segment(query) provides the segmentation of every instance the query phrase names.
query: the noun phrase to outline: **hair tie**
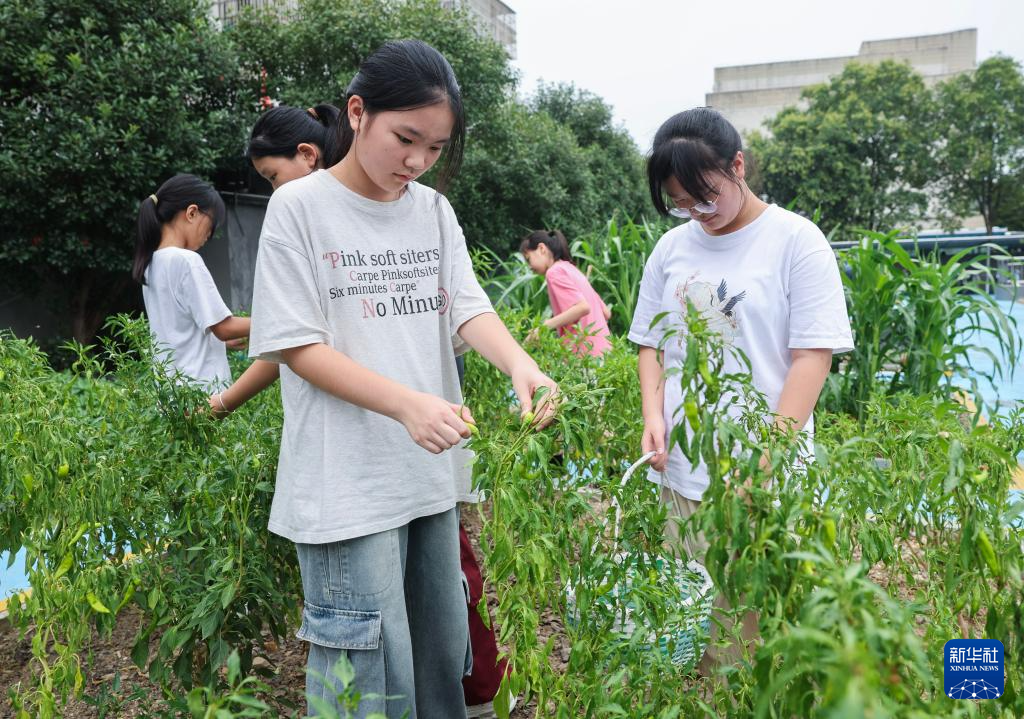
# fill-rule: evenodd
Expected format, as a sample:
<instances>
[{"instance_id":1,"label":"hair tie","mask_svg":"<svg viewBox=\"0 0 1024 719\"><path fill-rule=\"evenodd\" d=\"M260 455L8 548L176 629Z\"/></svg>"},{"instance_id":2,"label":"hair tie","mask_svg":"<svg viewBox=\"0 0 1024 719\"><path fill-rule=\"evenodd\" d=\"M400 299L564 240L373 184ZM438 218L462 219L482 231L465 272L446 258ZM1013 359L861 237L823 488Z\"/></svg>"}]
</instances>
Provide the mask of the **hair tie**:
<instances>
[{"instance_id":1,"label":"hair tie","mask_svg":"<svg viewBox=\"0 0 1024 719\"><path fill-rule=\"evenodd\" d=\"M316 120L317 120L319 123L320 119L314 107L309 107L311 108L307 108L306 112Z\"/></svg>"},{"instance_id":2,"label":"hair tie","mask_svg":"<svg viewBox=\"0 0 1024 719\"><path fill-rule=\"evenodd\" d=\"M158 205L158 199L156 195L152 193L149 197L152 201L154 205Z\"/></svg>"}]
</instances>

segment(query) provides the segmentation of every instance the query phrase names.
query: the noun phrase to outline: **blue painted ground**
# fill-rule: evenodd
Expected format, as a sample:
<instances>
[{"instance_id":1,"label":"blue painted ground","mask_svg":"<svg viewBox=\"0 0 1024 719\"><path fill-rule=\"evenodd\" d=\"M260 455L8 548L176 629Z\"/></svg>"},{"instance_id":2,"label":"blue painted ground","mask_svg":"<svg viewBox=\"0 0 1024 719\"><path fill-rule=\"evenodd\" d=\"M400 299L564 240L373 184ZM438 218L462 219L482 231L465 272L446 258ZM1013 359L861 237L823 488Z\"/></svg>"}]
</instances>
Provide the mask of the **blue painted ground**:
<instances>
[{"instance_id":1,"label":"blue painted ground","mask_svg":"<svg viewBox=\"0 0 1024 719\"><path fill-rule=\"evenodd\" d=\"M9 568L7 567L8 553L0 554L0 601L18 591L26 589L29 585L25 572L25 553L22 549L15 557L15 563Z\"/></svg>"}]
</instances>

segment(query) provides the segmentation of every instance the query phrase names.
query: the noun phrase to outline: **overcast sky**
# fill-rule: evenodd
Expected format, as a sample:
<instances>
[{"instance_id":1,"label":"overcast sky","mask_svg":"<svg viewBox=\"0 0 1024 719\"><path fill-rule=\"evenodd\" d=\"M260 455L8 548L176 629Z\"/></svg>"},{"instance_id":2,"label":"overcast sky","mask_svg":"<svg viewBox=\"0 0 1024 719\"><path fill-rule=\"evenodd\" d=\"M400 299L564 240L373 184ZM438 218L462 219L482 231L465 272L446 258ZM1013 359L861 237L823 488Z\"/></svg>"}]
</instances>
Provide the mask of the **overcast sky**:
<instances>
[{"instance_id":1,"label":"overcast sky","mask_svg":"<svg viewBox=\"0 0 1024 719\"><path fill-rule=\"evenodd\" d=\"M521 72L520 93L532 92L540 78L547 82L572 82L603 97L614 109L616 119L630 131L642 151L646 151L659 124L673 113L704 103L705 94L712 90L714 67L857 54L861 41L940 33L971 28L978 29L978 62L1000 52L1024 62L1024 0L860 0L856 2L825 0L732 0L728 2L673 2L669 0L593 0L504 0L516 13L518 58L515 63Z\"/></svg>"}]
</instances>

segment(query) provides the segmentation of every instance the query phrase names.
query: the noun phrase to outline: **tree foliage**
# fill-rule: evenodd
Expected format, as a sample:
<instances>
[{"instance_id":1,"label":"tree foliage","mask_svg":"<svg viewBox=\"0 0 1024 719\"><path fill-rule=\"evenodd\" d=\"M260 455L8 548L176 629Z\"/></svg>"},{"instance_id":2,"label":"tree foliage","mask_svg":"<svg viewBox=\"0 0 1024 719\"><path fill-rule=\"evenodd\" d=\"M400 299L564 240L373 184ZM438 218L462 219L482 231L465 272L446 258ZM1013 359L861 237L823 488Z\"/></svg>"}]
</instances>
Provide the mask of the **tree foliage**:
<instances>
[{"instance_id":1,"label":"tree foliage","mask_svg":"<svg viewBox=\"0 0 1024 719\"><path fill-rule=\"evenodd\" d=\"M991 232L1000 215L1017 222L1022 213L1019 182L1024 173L1024 79L1020 63L1006 56L995 56L981 63L974 73L958 75L937 87L938 122L937 147L943 196L953 210L963 215L978 213L984 218L987 231Z\"/></svg>"},{"instance_id":2,"label":"tree foliage","mask_svg":"<svg viewBox=\"0 0 1024 719\"><path fill-rule=\"evenodd\" d=\"M541 83L529 105L537 111L544 112L572 131L578 143L586 152L589 167L596 186L603 215L618 209L630 218L639 217L648 207L648 196L642 159L633 139L623 127L615 125L611 107L595 94L566 83L550 84ZM593 222L583 228L587 231L593 230Z\"/></svg>"},{"instance_id":3,"label":"tree foliage","mask_svg":"<svg viewBox=\"0 0 1024 719\"><path fill-rule=\"evenodd\" d=\"M930 179L932 98L921 77L906 64L887 61L874 65L851 63L829 83L809 88L803 93L806 108L788 107L766 123L768 135L754 134L749 145L758 161L763 192L780 204L796 203L801 208L821 211L823 229L863 227L868 229L889 228L909 223L925 215L928 198L924 189Z\"/></svg>"},{"instance_id":4,"label":"tree foliage","mask_svg":"<svg viewBox=\"0 0 1024 719\"><path fill-rule=\"evenodd\" d=\"M295 9L283 13L276 9L244 13L238 24L228 32L237 44L240 63L244 69L250 95L255 98L261 90L261 71L266 70L266 88L271 98L290 105L305 106L321 102L339 103L361 62L386 41L409 38L419 39L435 47L449 60L459 81L470 125L489 118L511 93L515 78L502 46L478 33L471 18L465 11L444 8L432 0L302 0Z\"/></svg>"},{"instance_id":5,"label":"tree foliage","mask_svg":"<svg viewBox=\"0 0 1024 719\"><path fill-rule=\"evenodd\" d=\"M748 143L756 161L756 190L782 204L794 204L805 211L820 210L824 229L847 228L887 229L924 221L958 227L964 217L981 214L990 233L995 225L1024 228L1024 76L1020 63L1002 55L983 61L973 72L959 74L929 89L920 75L906 65L886 61L873 66L853 63L828 83L805 90L803 107L788 107L765 124L766 133L753 132Z\"/></svg>"},{"instance_id":6,"label":"tree foliage","mask_svg":"<svg viewBox=\"0 0 1024 719\"><path fill-rule=\"evenodd\" d=\"M0 213L4 218L0 270L6 278L18 278L33 284L56 280L63 314L70 317L71 333L80 340L91 340L119 289L126 287L138 203L174 172L213 173L221 156L239 151L243 131L237 115L236 64L227 40L211 25L206 4L195 0L107 0L101 4L53 0L10 0L0 3Z\"/></svg>"}]
</instances>

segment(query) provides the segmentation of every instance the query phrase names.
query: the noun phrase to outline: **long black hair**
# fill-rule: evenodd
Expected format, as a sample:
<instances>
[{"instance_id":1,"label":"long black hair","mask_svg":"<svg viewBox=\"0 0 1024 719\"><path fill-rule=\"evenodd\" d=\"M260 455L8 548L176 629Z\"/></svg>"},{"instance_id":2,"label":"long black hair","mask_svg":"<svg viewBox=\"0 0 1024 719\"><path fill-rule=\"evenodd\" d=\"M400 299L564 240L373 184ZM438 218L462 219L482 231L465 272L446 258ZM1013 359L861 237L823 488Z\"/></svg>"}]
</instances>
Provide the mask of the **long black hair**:
<instances>
[{"instance_id":1,"label":"long black hair","mask_svg":"<svg viewBox=\"0 0 1024 719\"><path fill-rule=\"evenodd\" d=\"M299 143L313 144L320 149L324 167L330 167L340 160L338 127L341 111L333 105L324 103L305 110L283 105L272 108L261 115L253 127L246 152L248 159L275 156L293 158L297 153Z\"/></svg>"},{"instance_id":2,"label":"long black hair","mask_svg":"<svg viewBox=\"0 0 1024 719\"><path fill-rule=\"evenodd\" d=\"M647 163L647 171L651 197L656 210L664 216L669 212L662 185L670 177L675 177L684 190L697 201L708 201L717 189L708 179L714 172L723 172L732 182L739 183L732 168L732 163L742 148L741 138L734 126L717 111L708 107L698 107L676 114L664 122L656 133Z\"/></svg>"},{"instance_id":3,"label":"long black hair","mask_svg":"<svg viewBox=\"0 0 1024 719\"><path fill-rule=\"evenodd\" d=\"M194 204L204 214L210 217L212 225L211 235L225 219L226 212L223 200L212 186L192 174L178 174L164 182L156 192L142 201L139 208L137 224L137 235L132 272L133 280L145 285L145 273L160 243L163 225L172 220L180 212Z\"/></svg>"},{"instance_id":4,"label":"long black hair","mask_svg":"<svg viewBox=\"0 0 1024 719\"><path fill-rule=\"evenodd\" d=\"M443 191L457 173L462 161L465 132L465 115L461 92L452 67L441 53L429 45L419 40L402 40L385 43L362 62L347 89L343 107L347 108L348 100L355 95L361 96L366 112L411 110L447 101L455 119L450 140L445 151L445 162L438 180L438 190ZM355 133L346 116L340 123L339 141L340 157L344 157L351 147Z\"/></svg>"},{"instance_id":5,"label":"long black hair","mask_svg":"<svg viewBox=\"0 0 1024 719\"><path fill-rule=\"evenodd\" d=\"M563 260L575 264L570 251L568 243L563 233L557 230L537 230L522 238L519 249L520 253L536 250L539 245L544 244L550 251L555 261Z\"/></svg>"}]
</instances>

